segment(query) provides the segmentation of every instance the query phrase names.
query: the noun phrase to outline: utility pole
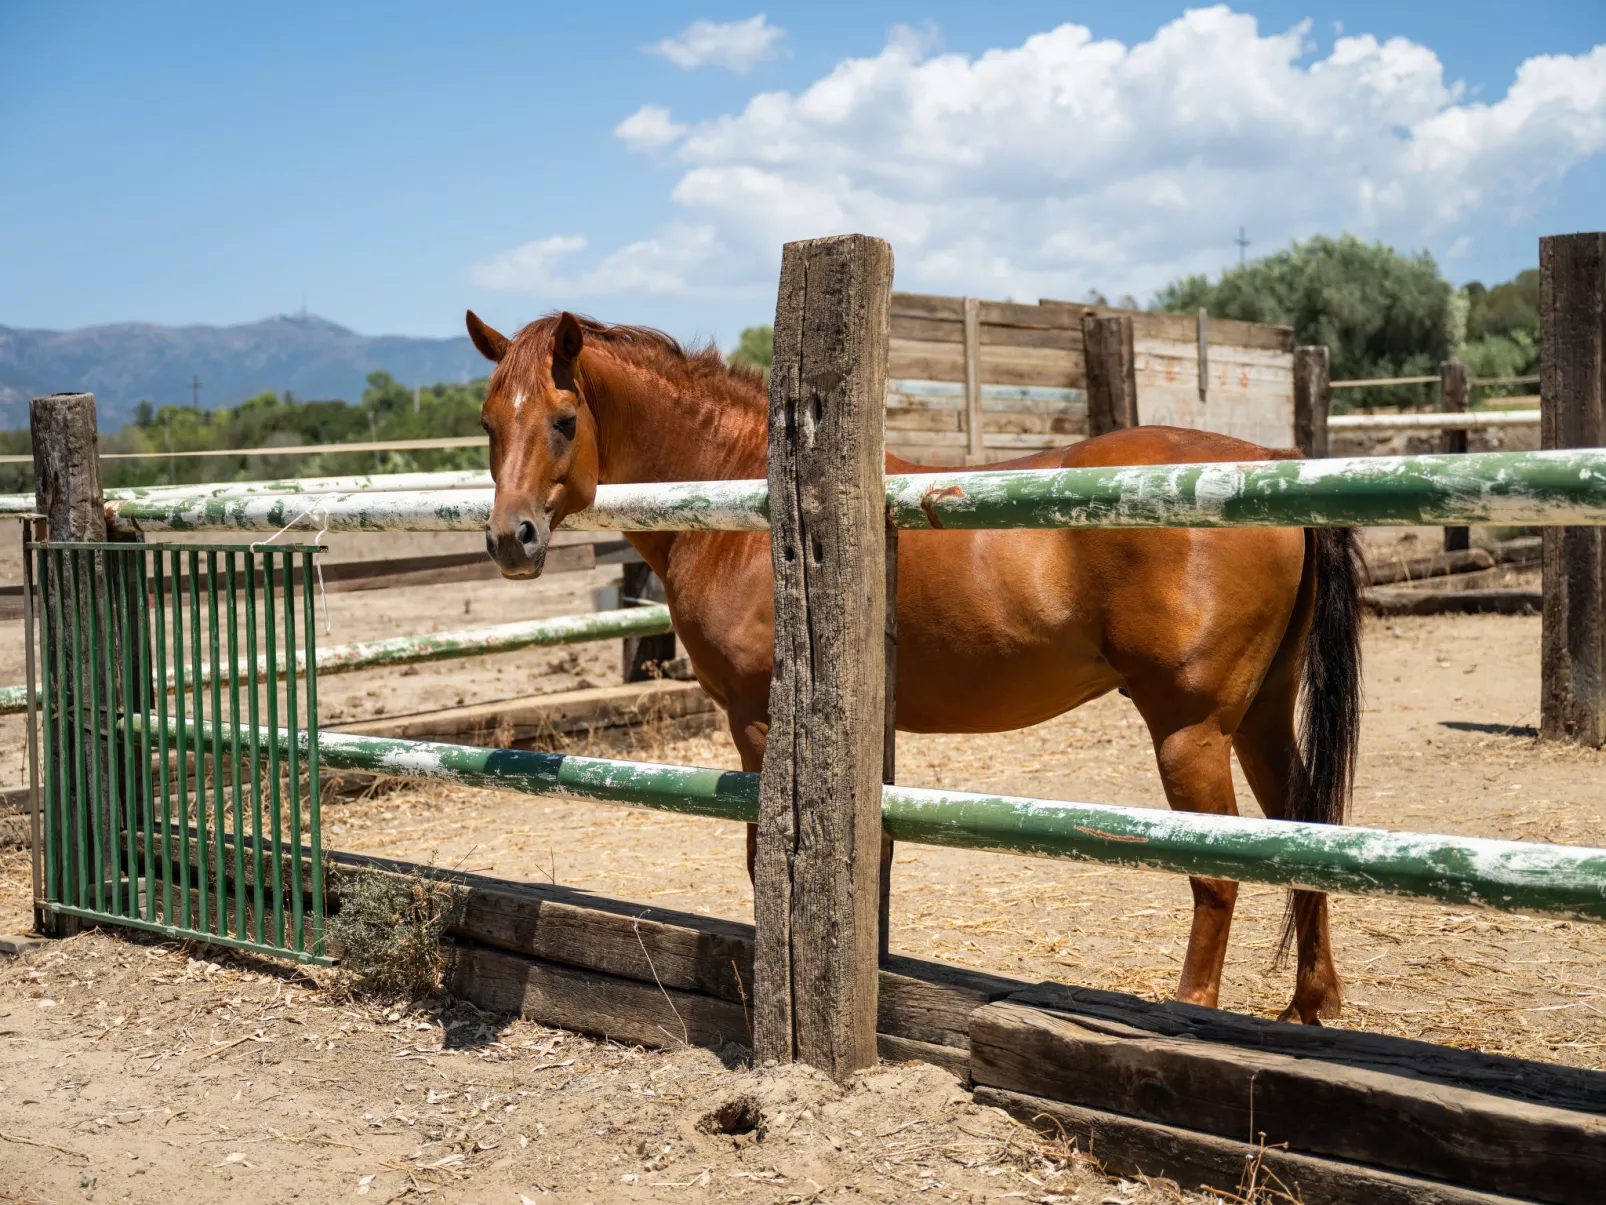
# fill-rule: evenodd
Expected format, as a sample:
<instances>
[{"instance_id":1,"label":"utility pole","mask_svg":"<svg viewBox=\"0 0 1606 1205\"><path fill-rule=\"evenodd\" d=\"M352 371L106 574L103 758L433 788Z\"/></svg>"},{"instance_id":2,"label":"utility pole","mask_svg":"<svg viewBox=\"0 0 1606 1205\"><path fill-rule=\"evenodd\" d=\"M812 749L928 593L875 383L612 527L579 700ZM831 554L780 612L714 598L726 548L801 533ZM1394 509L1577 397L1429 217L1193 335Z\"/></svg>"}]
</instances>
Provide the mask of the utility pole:
<instances>
[{"instance_id":1,"label":"utility pole","mask_svg":"<svg viewBox=\"0 0 1606 1205\"><path fill-rule=\"evenodd\" d=\"M1239 263L1241 267L1245 261L1245 254L1247 247L1252 243L1247 239L1245 227L1241 225L1237 238L1233 240L1239 249Z\"/></svg>"},{"instance_id":2,"label":"utility pole","mask_svg":"<svg viewBox=\"0 0 1606 1205\"><path fill-rule=\"evenodd\" d=\"M198 375L193 375L191 384L193 396L193 407L197 412L200 410L199 403L199 394L202 384L199 379Z\"/></svg>"}]
</instances>

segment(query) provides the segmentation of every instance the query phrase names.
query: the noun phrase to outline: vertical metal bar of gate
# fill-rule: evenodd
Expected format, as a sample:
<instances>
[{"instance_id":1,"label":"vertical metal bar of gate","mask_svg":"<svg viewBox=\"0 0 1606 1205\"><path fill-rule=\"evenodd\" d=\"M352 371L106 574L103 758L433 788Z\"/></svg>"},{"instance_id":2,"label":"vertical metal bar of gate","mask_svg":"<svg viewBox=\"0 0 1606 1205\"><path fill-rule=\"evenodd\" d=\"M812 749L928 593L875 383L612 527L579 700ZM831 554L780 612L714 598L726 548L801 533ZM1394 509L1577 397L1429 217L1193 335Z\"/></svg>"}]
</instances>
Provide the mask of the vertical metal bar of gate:
<instances>
[{"instance_id":1,"label":"vertical metal bar of gate","mask_svg":"<svg viewBox=\"0 0 1606 1205\"><path fill-rule=\"evenodd\" d=\"M301 884L301 768L296 753L296 733L300 717L296 709L296 608L295 604L296 588L291 553L282 553L284 560L284 655L291 672L284 676L285 721L290 733L289 763L286 767L286 778L290 791L290 848L296 852L290 860L290 926L289 945L292 950L306 950L306 934L302 931ZM309 674L314 670L314 663L309 661L306 668Z\"/></svg>"},{"instance_id":2,"label":"vertical metal bar of gate","mask_svg":"<svg viewBox=\"0 0 1606 1205\"><path fill-rule=\"evenodd\" d=\"M318 749L317 679L313 670L316 665L316 630L313 583L314 567L312 552L302 552L302 595L305 612L305 655L308 672L306 676L307 756L309 777L308 800L310 819L311 866L313 915L312 924L312 952L322 956L324 937L323 928L324 898L322 865L320 807L320 771Z\"/></svg>"}]
</instances>

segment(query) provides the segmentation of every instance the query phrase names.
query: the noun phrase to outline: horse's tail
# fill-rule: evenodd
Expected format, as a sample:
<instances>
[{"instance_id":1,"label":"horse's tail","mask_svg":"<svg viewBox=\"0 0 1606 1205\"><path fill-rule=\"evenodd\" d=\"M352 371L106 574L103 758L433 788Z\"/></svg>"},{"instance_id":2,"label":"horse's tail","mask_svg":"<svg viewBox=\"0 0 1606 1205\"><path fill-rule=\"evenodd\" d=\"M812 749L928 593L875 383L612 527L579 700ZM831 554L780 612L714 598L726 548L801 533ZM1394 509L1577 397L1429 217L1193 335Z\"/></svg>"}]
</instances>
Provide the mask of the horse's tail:
<instances>
[{"instance_id":1,"label":"horse's tail","mask_svg":"<svg viewBox=\"0 0 1606 1205\"><path fill-rule=\"evenodd\" d=\"M1299 747L1303 767L1287 819L1338 824L1344 821L1355 772L1361 708L1361 608L1358 548L1352 528L1315 528L1306 532L1315 572L1313 615L1305 650Z\"/></svg>"}]
</instances>

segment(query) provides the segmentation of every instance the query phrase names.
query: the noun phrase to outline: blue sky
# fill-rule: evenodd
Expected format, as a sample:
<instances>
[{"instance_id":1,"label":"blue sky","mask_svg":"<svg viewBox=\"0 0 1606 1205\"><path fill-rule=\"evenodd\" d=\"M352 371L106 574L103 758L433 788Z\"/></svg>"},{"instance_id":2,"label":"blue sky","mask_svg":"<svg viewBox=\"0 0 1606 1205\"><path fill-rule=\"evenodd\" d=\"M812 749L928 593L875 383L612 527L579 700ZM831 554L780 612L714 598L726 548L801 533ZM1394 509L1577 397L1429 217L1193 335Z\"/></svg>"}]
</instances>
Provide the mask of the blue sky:
<instances>
[{"instance_id":1,"label":"blue sky","mask_svg":"<svg viewBox=\"0 0 1606 1205\"><path fill-rule=\"evenodd\" d=\"M302 307L367 333L458 334L465 305L508 327L557 305L731 343L742 325L769 320L780 241L855 228L892 240L902 288L1022 298L1151 292L1180 271L1216 271L1237 256L1230 239L1244 223L1256 253L1317 231L1354 233L1433 251L1453 279L1501 279L1534 262L1540 233L1601 227L1606 186L1606 48L1606 5L1588 3L1244 4L1185 15L1183 6L1138 3L645 5L413 4L4 4L0 18L0 325L63 328L113 321L238 323ZM696 21L737 27L677 38Z\"/></svg>"}]
</instances>

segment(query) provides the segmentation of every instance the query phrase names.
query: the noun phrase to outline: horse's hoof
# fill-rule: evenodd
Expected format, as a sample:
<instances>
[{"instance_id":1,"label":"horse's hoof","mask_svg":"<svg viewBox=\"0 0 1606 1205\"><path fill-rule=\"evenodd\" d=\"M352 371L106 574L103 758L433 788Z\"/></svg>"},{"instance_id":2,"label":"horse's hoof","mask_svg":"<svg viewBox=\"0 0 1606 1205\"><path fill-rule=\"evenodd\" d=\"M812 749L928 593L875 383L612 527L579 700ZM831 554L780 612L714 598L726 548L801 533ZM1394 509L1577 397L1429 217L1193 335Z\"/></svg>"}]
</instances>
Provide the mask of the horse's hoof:
<instances>
[{"instance_id":1,"label":"horse's hoof","mask_svg":"<svg viewBox=\"0 0 1606 1205\"><path fill-rule=\"evenodd\" d=\"M1313 1011L1306 1015L1301 1011L1297 1005L1292 1003L1278 1016L1277 1021L1321 1027L1323 1025L1318 1012Z\"/></svg>"}]
</instances>

